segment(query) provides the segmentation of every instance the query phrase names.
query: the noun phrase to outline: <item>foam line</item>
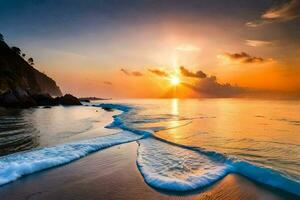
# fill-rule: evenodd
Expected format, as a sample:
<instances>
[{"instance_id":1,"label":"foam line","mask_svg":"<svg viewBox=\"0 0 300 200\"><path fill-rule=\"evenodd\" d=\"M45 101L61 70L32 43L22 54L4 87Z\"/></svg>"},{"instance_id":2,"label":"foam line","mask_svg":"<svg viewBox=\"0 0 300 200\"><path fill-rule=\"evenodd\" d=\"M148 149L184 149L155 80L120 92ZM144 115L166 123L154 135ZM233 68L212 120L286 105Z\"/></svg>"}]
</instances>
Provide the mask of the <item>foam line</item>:
<instances>
[{"instance_id":1,"label":"foam line","mask_svg":"<svg viewBox=\"0 0 300 200\"><path fill-rule=\"evenodd\" d=\"M6 156L0 157L0 185L2 185L13 181L25 175L31 174L40 171L50 168L58 166L71 162L94 152L116 145L138 140L143 137L129 132L123 131L122 132L115 134L82 141L65 144L58 145L51 147L42 148L8 155Z\"/></svg>"}]
</instances>

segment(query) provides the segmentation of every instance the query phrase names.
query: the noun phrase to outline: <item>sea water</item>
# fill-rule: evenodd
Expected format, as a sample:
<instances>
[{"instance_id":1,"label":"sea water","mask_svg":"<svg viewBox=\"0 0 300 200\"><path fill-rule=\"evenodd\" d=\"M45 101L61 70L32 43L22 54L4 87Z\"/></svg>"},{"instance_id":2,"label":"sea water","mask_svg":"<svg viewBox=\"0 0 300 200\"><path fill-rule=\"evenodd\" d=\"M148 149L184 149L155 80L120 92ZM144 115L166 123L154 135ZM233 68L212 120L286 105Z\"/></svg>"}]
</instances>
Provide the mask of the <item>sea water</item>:
<instances>
[{"instance_id":1,"label":"sea water","mask_svg":"<svg viewBox=\"0 0 300 200\"><path fill-rule=\"evenodd\" d=\"M4 145L14 134L18 136L18 131L24 135L18 139L34 138L34 142L30 142L29 151L12 154L0 157L0 175L4 183L9 182L23 175L72 161L90 153L110 146L132 141L137 141L139 145L137 155L137 166L148 184L153 187L164 190L177 191L189 191L210 185L219 180L229 173L238 173L254 181L275 187L295 194L300 195L300 124L300 101L277 101L234 99L132 99L130 100L120 100L93 102L87 106L71 107L57 107L49 109L36 109L16 112L7 110L0 117L6 120L1 120L1 141ZM56 150L62 148L66 152L71 151L74 146L79 149L76 153L56 154ZM38 155L34 161L22 159L34 152ZM16 141L14 145L14 151L22 150ZM12 161L18 160L20 164L16 167ZM31 171L21 166L28 166L35 169ZM19 175L11 178L12 174ZM106 108L106 112L99 108ZM53 161L48 164L47 159Z\"/></svg>"},{"instance_id":2,"label":"sea water","mask_svg":"<svg viewBox=\"0 0 300 200\"><path fill-rule=\"evenodd\" d=\"M42 147L91 138L102 135L108 135L117 132L114 130L104 128L104 126L112 121L112 116L118 113L118 111L112 112L106 112L99 108L87 106L72 106L66 107L60 106L56 106L51 108L35 108L20 110L22 109L10 109L0 108L0 155L5 155L7 154L30 149L37 147Z\"/></svg>"}]
</instances>

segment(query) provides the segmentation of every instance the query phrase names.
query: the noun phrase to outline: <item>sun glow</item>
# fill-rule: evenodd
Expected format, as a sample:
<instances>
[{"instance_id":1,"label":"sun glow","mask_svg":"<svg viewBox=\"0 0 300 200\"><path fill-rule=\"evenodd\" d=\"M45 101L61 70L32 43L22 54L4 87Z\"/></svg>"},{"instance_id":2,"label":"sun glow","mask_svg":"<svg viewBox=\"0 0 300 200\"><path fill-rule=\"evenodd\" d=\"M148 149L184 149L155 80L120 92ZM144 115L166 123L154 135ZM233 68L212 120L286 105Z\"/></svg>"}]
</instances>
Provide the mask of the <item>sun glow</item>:
<instances>
[{"instance_id":1,"label":"sun glow","mask_svg":"<svg viewBox=\"0 0 300 200\"><path fill-rule=\"evenodd\" d=\"M180 84L180 80L178 76L171 76L170 79L171 84L175 86L179 85Z\"/></svg>"}]
</instances>

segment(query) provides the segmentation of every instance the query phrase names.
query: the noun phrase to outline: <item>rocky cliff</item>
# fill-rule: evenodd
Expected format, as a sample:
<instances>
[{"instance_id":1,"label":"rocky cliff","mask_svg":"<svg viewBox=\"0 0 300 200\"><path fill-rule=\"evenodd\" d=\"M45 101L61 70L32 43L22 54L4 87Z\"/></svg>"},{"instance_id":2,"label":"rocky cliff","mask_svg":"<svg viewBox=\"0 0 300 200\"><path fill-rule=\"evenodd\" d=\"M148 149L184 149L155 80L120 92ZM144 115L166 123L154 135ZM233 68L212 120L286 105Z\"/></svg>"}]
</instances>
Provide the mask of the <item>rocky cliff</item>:
<instances>
[{"instance_id":1,"label":"rocky cliff","mask_svg":"<svg viewBox=\"0 0 300 200\"><path fill-rule=\"evenodd\" d=\"M30 65L16 52L11 49L5 42L0 40L0 94L17 89L17 88L28 91L31 93L47 93L53 96L62 96L62 93L59 87L57 86L55 81L46 75L40 72Z\"/></svg>"}]
</instances>

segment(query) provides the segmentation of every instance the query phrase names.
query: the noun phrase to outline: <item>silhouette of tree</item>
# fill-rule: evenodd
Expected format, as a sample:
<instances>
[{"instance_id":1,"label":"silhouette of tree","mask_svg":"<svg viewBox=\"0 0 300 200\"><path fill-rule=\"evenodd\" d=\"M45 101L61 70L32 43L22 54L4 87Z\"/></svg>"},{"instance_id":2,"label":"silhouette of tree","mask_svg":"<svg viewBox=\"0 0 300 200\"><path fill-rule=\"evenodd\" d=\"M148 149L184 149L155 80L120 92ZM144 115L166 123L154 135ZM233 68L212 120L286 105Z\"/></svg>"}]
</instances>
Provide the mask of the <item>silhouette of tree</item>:
<instances>
[{"instance_id":1,"label":"silhouette of tree","mask_svg":"<svg viewBox=\"0 0 300 200\"><path fill-rule=\"evenodd\" d=\"M34 65L34 61L33 58L30 57L28 60L28 62L30 65Z\"/></svg>"},{"instance_id":2,"label":"silhouette of tree","mask_svg":"<svg viewBox=\"0 0 300 200\"><path fill-rule=\"evenodd\" d=\"M25 58L26 54L24 53L22 53L22 57Z\"/></svg>"},{"instance_id":3,"label":"silhouette of tree","mask_svg":"<svg viewBox=\"0 0 300 200\"><path fill-rule=\"evenodd\" d=\"M4 37L0 32L0 41L4 41Z\"/></svg>"},{"instance_id":4,"label":"silhouette of tree","mask_svg":"<svg viewBox=\"0 0 300 200\"><path fill-rule=\"evenodd\" d=\"M19 55L21 54L21 49L17 47L14 46L10 48L12 49L12 50Z\"/></svg>"}]
</instances>

